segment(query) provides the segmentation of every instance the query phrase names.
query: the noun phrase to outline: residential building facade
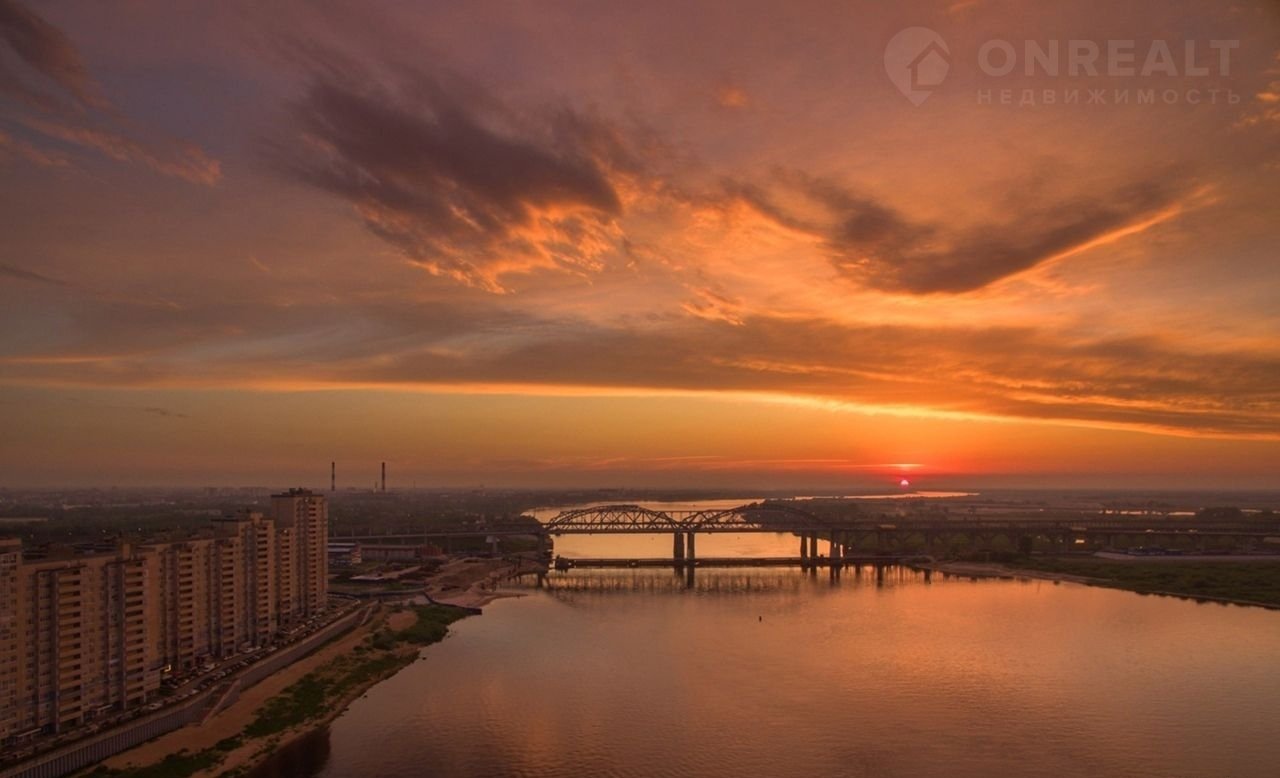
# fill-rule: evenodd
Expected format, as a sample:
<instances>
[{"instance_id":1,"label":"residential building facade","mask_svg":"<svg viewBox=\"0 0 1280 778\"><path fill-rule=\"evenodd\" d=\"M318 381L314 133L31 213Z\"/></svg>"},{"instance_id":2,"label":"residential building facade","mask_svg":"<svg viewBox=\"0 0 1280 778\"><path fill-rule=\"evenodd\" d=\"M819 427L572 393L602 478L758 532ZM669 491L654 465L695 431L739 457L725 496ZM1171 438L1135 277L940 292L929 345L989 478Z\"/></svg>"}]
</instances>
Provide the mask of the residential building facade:
<instances>
[{"instance_id":1,"label":"residential building facade","mask_svg":"<svg viewBox=\"0 0 1280 778\"><path fill-rule=\"evenodd\" d=\"M0 743L31 735L65 730L112 712L148 703L158 692L163 678L266 643L324 610L327 598L327 505L324 497L300 489L272 497L272 516L244 510L217 520L207 536L176 541L117 546L114 550L24 559L19 541L0 538Z\"/></svg>"}]
</instances>

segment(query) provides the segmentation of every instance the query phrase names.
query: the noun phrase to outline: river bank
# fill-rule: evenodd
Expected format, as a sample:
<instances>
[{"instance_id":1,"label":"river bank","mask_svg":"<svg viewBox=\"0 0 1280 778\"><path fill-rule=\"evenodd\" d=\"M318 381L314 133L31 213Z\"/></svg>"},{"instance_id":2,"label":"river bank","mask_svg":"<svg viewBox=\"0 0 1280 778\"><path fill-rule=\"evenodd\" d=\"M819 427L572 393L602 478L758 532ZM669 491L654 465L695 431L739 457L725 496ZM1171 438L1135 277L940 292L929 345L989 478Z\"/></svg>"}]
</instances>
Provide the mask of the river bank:
<instances>
[{"instance_id":1,"label":"river bank","mask_svg":"<svg viewBox=\"0 0 1280 778\"><path fill-rule=\"evenodd\" d=\"M525 560L517 560L478 558L465 558L451 561L441 566L428 580L423 591L432 602L466 608L481 608L496 599L521 595L502 590L503 583L513 577L522 573L545 572L545 565L529 563Z\"/></svg>"},{"instance_id":2,"label":"river bank","mask_svg":"<svg viewBox=\"0 0 1280 778\"><path fill-rule=\"evenodd\" d=\"M913 565L918 568L950 575L1012 579L1035 579L1068 582L1119 589L1139 593L1280 610L1280 557L1251 557L1246 559L1190 557L1164 557L1153 559L1113 556L1073 557L1033 557L1011 563L939 562Z\"/></svg>"},{"instance_id":3,"label":"river bank","mask_svg":"<svg viewBox=\"0 0 1280 778\"><path fill-rule=\"evenodd\" d=\"M237 701L196 727L184 727L112 757L85 774L129 778L228 778L245 774L275 750L329 723L372 686L394 675L417 659L421 648L445 638L450 623L477 612L496 598L520 595L500 590L501 582L521 571L521 563L497 559L465 558L448 561L427 580L425 588L404 593L406 597L424 593L430 605L382 604L368 621L351 632L245 690Z\"/></svg>"},{"instance_id":4,"label":"river bank","mask_svg":"<svg viewBox=\"0 0 1280 778\"><path fill-rule=\"evenodd\" d=\"M187 727L110 758L86 775L132 778L228 778L245 774L278 748L333 720L372 686L388 678L417 659L421 648L445 638L449 624L470 614L466 610L442 605L404 607L383 606L365 625L245 691L236 703L197 727Z\"/></svg>"}]
</instances>

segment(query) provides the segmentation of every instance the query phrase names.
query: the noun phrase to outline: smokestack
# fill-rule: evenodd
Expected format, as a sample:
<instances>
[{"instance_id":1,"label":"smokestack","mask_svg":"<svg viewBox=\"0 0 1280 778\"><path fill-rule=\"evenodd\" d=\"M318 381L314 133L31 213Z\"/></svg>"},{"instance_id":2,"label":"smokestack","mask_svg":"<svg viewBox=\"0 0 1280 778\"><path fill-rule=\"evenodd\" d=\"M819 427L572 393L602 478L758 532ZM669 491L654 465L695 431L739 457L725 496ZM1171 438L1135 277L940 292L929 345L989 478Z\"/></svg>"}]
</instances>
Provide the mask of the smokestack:
<instances>
[{"instance_id":1,"label":"smokestack","mask_svg":"<svg viewBox=\"0 0 1280 778\"><path fill-rule=\"evenodd\" d=\"M381 491L384 492L386 491L386 465L385 461L381 463Z\"/></svg>"},{"instance_id":2,"label":"smokestack","mask_svg":"<svg viewBox=\"0 0 1280 778\"><path fill-rule=\"evenodd\" d=\"M331 461L331 492L336 491L336 461Z\"/></svg>"}]
</instances>

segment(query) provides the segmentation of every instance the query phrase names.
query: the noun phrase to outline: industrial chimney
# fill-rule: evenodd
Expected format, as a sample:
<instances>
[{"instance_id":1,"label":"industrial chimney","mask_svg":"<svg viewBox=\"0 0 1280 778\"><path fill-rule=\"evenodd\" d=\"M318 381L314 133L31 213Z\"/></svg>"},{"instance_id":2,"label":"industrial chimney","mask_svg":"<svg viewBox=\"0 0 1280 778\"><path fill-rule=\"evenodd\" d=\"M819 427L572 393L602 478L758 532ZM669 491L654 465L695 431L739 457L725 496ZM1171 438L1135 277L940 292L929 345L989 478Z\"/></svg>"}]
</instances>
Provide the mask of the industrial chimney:
<instances>
[{"instance_id":1,"label":"industrial chimney","mask_svg":"<svg viewBox=\"0 0 1280 778\"><path fill-rule=\"evenodd\" d=\"M336 491L336 461L331 461L331 492Z\"/></svg>"},{"instance_id":2,"label":"industrial chimney","mask_svg":"<svg viewBox=\"0 0 1280 778\"><path fill-rule=\"evenodd\" d=\"M386 465L385 461L381 463L381 491L385 493L386 491Z\"/></svg>"}]
</instances>

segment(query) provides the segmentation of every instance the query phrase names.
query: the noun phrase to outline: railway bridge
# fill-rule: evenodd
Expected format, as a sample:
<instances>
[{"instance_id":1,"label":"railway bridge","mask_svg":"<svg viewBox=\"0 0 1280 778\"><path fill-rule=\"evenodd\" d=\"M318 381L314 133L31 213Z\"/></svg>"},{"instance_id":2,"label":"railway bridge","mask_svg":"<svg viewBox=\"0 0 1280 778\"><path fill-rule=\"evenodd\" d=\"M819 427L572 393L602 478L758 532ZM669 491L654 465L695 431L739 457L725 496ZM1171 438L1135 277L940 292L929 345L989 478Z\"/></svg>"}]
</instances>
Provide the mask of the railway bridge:
<instances>
[{"instance_id":1,"label":"railway bridge","mask_svg":"<svg viewBox=\"0 0 1280 778\"><path fill-rule=\"evenodd\" d=\"M901 553L911 548L927 551L946 548L960 541L973 548L989 548L1002 537L1007 546L1029 552L1036 543L1058 550L1179 545L1200 552L1220 547L1261 547L1267 539L1280 537L1280 521L1253 519L1226 520L1176 516L1119 516L1104 514L1084 514L1070 520L1029 516L1016 518L936 517L871 518L859 513L842 516L822 515L792 501L764 501L723 509L688 511L659 510L634 504L599 505L565 510L538 526L497 521L455 531L336 536L332 538L373 543L410 543L452 537L527 535L553 536L583 534L669 534L673 537L672 560L678 564L696 564L696 536L721 533L788 533L798 535L800 564L835 564L872 545L881 553ZM819 556L820 540L828 554Z\"/></svg>"}]
</instances>

